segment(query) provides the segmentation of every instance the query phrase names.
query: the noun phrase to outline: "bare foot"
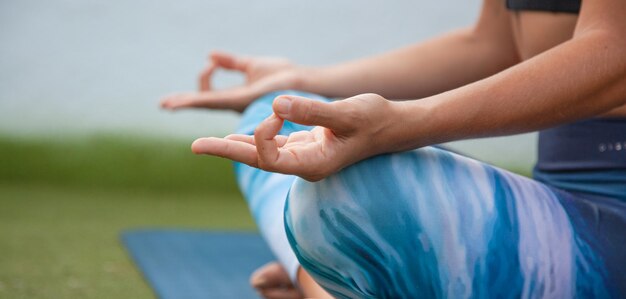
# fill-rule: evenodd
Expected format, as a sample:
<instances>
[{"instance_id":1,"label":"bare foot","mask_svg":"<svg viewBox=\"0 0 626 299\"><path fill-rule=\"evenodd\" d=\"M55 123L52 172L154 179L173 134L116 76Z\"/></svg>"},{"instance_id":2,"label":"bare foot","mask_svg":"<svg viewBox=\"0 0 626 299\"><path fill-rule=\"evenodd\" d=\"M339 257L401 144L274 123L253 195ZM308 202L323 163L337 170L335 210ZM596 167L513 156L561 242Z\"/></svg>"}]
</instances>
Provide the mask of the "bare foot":
<instances>
[{"instance_id":1,"label":"bare foot","mask_svg":"<svg viewBox=\"0 0 626 299\"><path fill-rule=\"evenodd\" d=\"M302 299L304 297L300 290L292 283L285 269L278 262L271 262L254 271L250 278L250 283L258 292L262 297L269 299Z\"/></svg>"}]
</instances>

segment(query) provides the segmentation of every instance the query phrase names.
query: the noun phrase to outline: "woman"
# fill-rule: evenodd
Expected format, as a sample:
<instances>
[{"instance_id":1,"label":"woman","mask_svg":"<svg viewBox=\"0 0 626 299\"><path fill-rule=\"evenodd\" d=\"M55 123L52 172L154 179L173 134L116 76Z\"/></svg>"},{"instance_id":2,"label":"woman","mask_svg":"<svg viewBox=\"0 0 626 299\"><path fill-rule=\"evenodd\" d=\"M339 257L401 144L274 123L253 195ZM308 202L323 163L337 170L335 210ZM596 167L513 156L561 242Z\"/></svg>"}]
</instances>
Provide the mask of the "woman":
<instances>
[{"instance_id":1,"label":"woman","mask_svg":"<svg viewBox=\"0 0 626 299\"><path fill-rule=\"evenodd\" d=\"M193 152L235 159L239 182L266 239L292 279L296 280L306 297L325 296L317 284L332 295L340 298L453 297L618 297L626 294L625 254L626 202L626 2L621 0L551 1L517 0L485 0L477 25L422 43L377 56L328 67L306 68L278 59L240 57L215 52L200 78L200 92L172 95L161 103L167 109L196 108L229 109L245 111L239 133L222 138L200 138L192 146ZM514 134L539 130L539 157L533 180L439 149L428 146L466 138ZM217 67L244 72L248 80L246 85L227 90L212 90L207 82ZM300 296L292 285L285 288L259 288L265 297ZM287 88L332 97L348 97L342 101L327 102L313 95L273 93ZM273 265L254 279L282 282L280 268ZM279 216L286 197L285 219ZM295 262L287 240L301 265ZM397 102L390 99L420 99Z\"/></svg>"}]
</instances>

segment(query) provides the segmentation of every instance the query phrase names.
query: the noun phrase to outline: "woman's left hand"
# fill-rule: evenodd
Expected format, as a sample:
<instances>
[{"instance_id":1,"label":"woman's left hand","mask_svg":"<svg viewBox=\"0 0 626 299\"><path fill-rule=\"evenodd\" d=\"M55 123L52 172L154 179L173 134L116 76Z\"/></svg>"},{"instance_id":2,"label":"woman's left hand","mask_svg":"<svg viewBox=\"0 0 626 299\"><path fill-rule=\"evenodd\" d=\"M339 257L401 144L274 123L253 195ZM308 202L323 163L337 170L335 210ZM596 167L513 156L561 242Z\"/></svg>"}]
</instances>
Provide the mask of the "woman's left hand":
<instances>
[{"instance_id":1,"label":"woman's left hand","mask_svg":"<svg viewBox=\"0 0 626 299\"><path fill-rule=\"evenodd\" d=\"M201 138L192 143L192 150L197 154L205 154L218 156L241 162L268 171L296 175L310 181L320 180L355 162L377 154L389 151L391 136L389 129L394 122L395 103L391 102L376 94L363 94L347 99L329 103L320 102L297 96L280 96L275 99L273 105L274 113L258 125L253 136L249 135L234 134L221 138ZM287 136L277 135L286 119L299 124L317 126L310 131L295 132Z\"/></svg>"}]
</instances>

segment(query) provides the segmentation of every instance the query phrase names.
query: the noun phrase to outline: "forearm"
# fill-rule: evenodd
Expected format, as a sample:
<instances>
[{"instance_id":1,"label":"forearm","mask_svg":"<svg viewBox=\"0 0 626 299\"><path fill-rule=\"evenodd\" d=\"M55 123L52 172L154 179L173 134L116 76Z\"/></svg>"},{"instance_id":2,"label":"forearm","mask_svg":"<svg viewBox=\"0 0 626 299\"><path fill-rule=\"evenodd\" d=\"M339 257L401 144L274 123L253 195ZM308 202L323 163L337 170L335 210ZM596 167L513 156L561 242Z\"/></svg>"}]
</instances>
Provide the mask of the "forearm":
<instances>
[{"instance_id":1,"label":"forearm","mask_svg":"<svg viewBox=\"0 0 626 299\"><path fill-rule=\"evenodd\" d=\"M391 99L405 99L426 97L470 83L496 73L518 61L514 49L503 48L488 35L473 29L463 29L423 43L413 45L397 50L372 57L332 66L305 69L301 88L306 91L317 93L332 97L346 97L364 93L376 93Z\"/></svg>"},{"instance_id":2,"label":"forearm","mask_svg":"<svg viewBox=\"0 0 626 299\"><path fill-rule=\"evenodd\" d=\"M626 103L626 40L623 36L599 31L593 31L578 37L538 56L491 77L457 89L419 101L395 103L404 122L395 130L396 150L402 150L459 139L514 134L538 130L559 124L596 116Z\"/></svg>"}]
</instances>

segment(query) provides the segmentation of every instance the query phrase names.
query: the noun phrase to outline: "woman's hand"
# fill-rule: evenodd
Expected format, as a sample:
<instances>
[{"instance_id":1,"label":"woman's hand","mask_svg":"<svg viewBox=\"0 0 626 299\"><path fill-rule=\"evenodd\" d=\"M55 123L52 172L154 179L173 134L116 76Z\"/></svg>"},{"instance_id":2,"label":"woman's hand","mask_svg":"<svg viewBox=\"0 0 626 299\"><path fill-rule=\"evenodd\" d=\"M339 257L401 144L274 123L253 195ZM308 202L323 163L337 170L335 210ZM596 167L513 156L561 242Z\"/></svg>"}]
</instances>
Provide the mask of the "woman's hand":
<instances>
[{"instance_id":1,"label":"woman's hand","mask_svg":"<svg viewBox=\"0 0 626 299\"><path fill-rule=\"evenodd\" d=\"M221 52L214 52L210 55L208 64L199 76L199 91L174 94L166 97L160 102L163 109L174 110L188 108L228 109L241 112L255 99L262 95L272 91L298 88L300 72L298 68L287 60L280 58L244 57ZM219 68L243 73L247 77L244 85L222 90L213 90L210 83L212 75Z\"/></svg>"},{"instance_id":2,"label":"woman's hand","mask_svg":"<svg viewBox=\"0 0 626 299\"><path fill-rule=\"evenodd\" d=\"M392 137L389 130L392 124L399 122L394 117L396 104L374 94L363 94L345 100L328 103L320 102L297 96L278 96L273 103L274 113L256 127L254 136L235 134L223 138L202 138L195 141L192 146L194 153L213 155L227 158L269 171L297 175L309 181L317 181L351 164L371 156L388 151L392 148L389 141ZM287 136L277 135L285 119L300 124L317 126L311 131L300 131Z\"/></svg>"}]
</instances>

